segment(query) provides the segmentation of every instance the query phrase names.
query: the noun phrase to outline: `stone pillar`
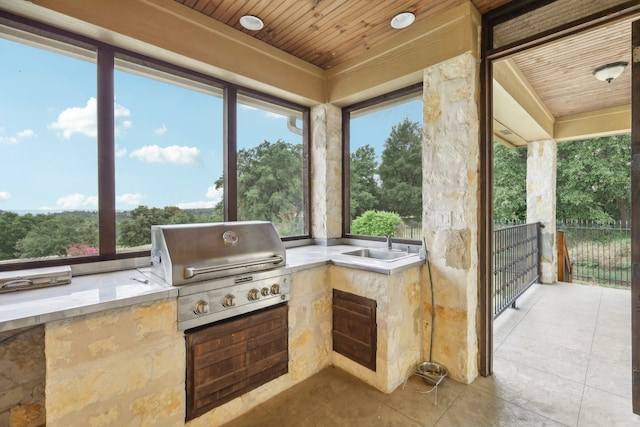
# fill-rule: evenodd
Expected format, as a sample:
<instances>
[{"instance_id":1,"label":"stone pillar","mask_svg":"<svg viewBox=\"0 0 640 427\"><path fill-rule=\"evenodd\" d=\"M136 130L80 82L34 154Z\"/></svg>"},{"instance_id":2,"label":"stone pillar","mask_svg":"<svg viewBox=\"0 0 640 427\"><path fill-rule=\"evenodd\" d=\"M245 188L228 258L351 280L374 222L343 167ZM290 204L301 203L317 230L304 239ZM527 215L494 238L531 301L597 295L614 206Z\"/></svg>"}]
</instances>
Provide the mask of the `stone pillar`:
<instances>
[{"instance_id":1,"label":"stone pillar","mask_svg":"<svg viewBox=\"0 0 640 427\"><path fill-rule=\"evenodd\" d=\"M423 360L429 360L431 345L430 336L432 325L434 329L432 361L440 363L449 369L451 377L457 381L469 383L478 375L478 338L477 334L478 292L478 180L479 158L479 121L478 104L480 84L477 59L469 52L426 69L424 73L423 176L423 231L430 257L435 308L431 306L430 278L428 268L423 268L422 288L423 314ZM435 323L431 323L431 311L435 309Z\"/></svg>"},{"instance_id":2,"label":"stone pillar","mask_svg":"<svg viewBox=\"0 0 640 427\"><path fill-rule=\"evenodd\" d=\"M312 222L311 227L312 236L316 239L342 238L342 140L341 109L332 105L324 104L313 107L311 111L311 136L310 153L312 161L311 170L311 218Z\"/></svg>"},{"instance_id":3,"label":"stone pillar","mask_svg":"<svg viewBox=\"0 0 640 427\"><path fill-rule=\"evenodd\" d=\"M541 267L540 283L551 284L557 281L557 256L556 233L556 180L557 146L556 141L551 139L532 142L528 144L527 173L527 223L539 222L545 227L541 229L540 259Z\"/></svg>"}]
</instances>

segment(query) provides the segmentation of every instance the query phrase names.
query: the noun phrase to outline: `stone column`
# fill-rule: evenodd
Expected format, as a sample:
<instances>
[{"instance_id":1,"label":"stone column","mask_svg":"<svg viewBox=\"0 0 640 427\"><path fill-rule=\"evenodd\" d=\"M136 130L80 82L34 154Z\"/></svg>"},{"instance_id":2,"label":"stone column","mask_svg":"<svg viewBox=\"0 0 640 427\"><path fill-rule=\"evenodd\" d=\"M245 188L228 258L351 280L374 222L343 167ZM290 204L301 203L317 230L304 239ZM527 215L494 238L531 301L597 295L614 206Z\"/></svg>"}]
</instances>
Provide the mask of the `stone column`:
<instances>
[{"instance_id":1,"label":"stone column","mask_svg":"<svg viewBox=\"0 0 640 427\"><path fill-rule=\"evenodd\" d=\"M527 223L539 222L545 227L541 229L540 259L541 267L541 283L551 284L557 281L557 256L556 233L556 179L557 145L554 139L531 142L528 146L527 173Z\"/></svg>"},{"instance_id":2,"label":"stone column","mask_svg":"<svg viewBox=\"0 0 640 427\"><path fill-rule=\"evenodd\" d=\"M312 161L311 170L311 226L312 236L316 239L325 240L342 237L342 140L341 109L332 105L324 104L316 106L311 109L311 138L310 153Z\"/></svg>"},{"instance_id":3,"label":"stone column","mask_svg":"<svg viewBox=\"0 0 640 427\"><path fill-rule=\"evenodd\" d=\"M478 199L479 131L478 101L480 84L477 60L470 52L427 68L424 73L423 174L423 231L430 257L435 306L431 307L431 295L428 268L423 268L422 289L423 323L423 359L429 361L431 328L434 328L432 359L449 369L451 377L457 381L469 383L478 375L478 338L477 334L478 292ZM435 323L431 322L431 311L435 309Z\"/></svg>"}]
</instances>

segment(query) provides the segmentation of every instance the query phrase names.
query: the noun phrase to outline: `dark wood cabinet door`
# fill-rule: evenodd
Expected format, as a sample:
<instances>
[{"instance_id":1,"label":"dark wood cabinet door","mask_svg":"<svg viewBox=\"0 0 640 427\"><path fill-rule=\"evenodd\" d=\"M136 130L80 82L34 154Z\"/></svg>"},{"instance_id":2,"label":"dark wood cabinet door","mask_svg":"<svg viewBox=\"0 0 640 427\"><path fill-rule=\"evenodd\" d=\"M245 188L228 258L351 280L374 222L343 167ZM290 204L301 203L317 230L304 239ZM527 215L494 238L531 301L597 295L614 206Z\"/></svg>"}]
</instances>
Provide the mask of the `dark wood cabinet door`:
<instances>
[{"instance_id":1,"label":"dark wood cabinet door","mask_svg":"<svg viewBox=\"0 0 640 427\"><path fill-rule=\"evenodd\" d=\"M375 300L334 289L333 294L333 350L358 363L374 371L376 370L377 330L376 315L377 304Z\"/></svg>"},{"instance_id":2,"label":"dark wood cabinet door","mask_svg":"<svg viewBox=\"0 0 640 427\"><path fill-rule=\"evenodd\" d=\"M185 332L187 356L186 388L187 406L186 421L195 418L204 413L288 372L288 305L276 306L193 330Z\"/></svg>"}]
</instances>

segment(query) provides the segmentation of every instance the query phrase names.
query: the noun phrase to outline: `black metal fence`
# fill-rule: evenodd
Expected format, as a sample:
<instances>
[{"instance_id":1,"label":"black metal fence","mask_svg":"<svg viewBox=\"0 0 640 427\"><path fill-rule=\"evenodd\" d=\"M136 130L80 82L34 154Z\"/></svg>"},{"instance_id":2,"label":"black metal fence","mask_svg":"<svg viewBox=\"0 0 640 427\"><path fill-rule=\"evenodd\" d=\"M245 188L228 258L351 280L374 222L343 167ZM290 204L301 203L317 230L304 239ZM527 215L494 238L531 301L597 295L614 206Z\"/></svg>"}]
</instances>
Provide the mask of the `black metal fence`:
<instances>
[{"instance_id":1,"label":"black metal fence","mask_svg":"<svg viewBox=\"0 0 640 427\"><path fill-rule=\"evenodd\" d=\"M600 284L624 287L630 287L632 266L631 257L631 221L600 222L596 221L557 221L557 230L565 232L569 255L572 266L574 280L590 284Z\"/></svg>"},{"instance_id":2,"label":"black metal fence","mask_svg":"<svg viewBox=\"0 0 640 427\"><path fill-rule=\"evenodd\" d=\"M540 250L540 223L527 224L501 227L494 230L493 255L493 310L495 319L509 306L515 307L516 300L521 295L534 283L540 278L539 256Z\"/></svg>"}]
</instances>

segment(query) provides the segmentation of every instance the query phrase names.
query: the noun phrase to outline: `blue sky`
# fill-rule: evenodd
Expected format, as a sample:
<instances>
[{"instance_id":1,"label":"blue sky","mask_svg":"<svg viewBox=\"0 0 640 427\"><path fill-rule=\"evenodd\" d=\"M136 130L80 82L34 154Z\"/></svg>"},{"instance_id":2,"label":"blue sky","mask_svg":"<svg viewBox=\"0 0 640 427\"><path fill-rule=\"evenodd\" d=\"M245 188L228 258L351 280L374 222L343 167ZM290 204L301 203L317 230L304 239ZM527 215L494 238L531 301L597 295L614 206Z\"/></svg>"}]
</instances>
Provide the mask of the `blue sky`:
<instances>
[{"instance_id":1,"label":"blue sky","mask_svg":"<svg viewBox=\"0 0 640 427\"><path fill-rule=\"evenodd\" d=\"M0 52L4 63L0 70L0 210L24 211L97 210L96 88L96 68L93 62L74 58L20 44L0 38ZM177 206L184 208L213 207L220 199L221 193L214 188L214 182L222 175L222 101L219 96L188 89L117 70L115 74L116 162L116 207L120 210L129 210L141 205L152 207ZM239 149L254 146L265 140L272 142L282 139L291 143L301 143L301 138L287 130L285 116L241 105L238 110L239 132ZM360 137L352 142L352 149L369 142L379 154L392 126L408 116L413 120L420 120L421 103L413 102L411 108L401 107L375 114L369 119L353 121L352 128Z\"/></svg>"}]
</instances>

